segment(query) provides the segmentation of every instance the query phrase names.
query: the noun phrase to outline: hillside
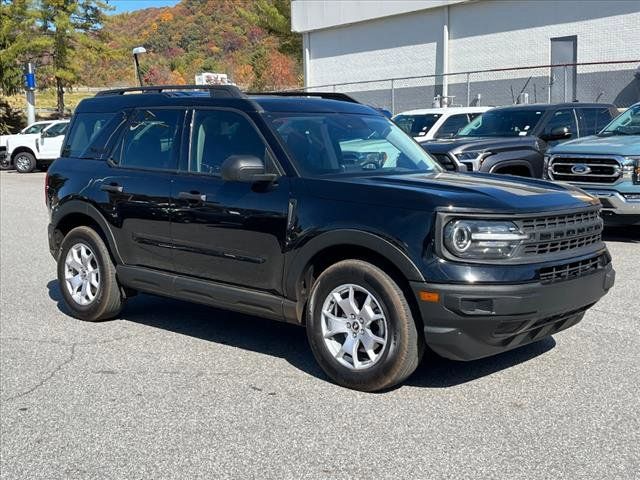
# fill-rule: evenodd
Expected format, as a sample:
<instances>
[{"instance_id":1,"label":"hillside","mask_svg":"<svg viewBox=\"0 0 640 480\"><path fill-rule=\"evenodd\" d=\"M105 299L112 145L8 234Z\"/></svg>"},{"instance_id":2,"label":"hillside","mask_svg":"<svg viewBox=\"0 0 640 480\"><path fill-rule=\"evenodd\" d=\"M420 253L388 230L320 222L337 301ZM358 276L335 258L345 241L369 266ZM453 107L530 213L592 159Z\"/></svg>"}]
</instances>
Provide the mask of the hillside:
<instances>
[{"instance_id":1,"label":"hillside","mask_svg":"<svg viewBox=\"0 0 640 480\"><path fill-rule=\"evenodd\" d=\"M193 83L195 74L204 71L226 73L241 87L255 89L272 89L298 86L301 82L301 65L300 38L289 31L289 0L183 0L174 7L147 9L109 16L104 24L104 31L108 34L110 55L98 57L86 55L83 83L88 86L118 86L135 84L131 48L142 45L149 52L141 57L141 66L146 84L172 84Z\"/></svg>"}]
</instances>

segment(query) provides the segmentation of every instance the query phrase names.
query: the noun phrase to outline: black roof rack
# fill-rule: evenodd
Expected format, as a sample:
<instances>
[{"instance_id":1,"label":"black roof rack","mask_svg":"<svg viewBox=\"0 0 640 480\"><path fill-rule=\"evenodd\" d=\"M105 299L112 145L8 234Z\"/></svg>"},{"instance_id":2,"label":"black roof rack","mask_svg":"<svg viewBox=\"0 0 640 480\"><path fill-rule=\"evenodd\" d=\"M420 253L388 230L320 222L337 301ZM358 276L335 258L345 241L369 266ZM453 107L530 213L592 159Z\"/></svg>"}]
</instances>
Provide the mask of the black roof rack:
<instances>
[{"instance_id":1,"label":"black roof rack","mask_svg":"<svg viewBox=\"0 0 640 480\"><path fill-rule=\"evenodd\" d=\"M317 97L327 99L343 101L354 103L360 103L352 97L344 93L332 92L309 92L300 90L296 91L292 91L287 91L253 92L247 92L246 95L263 96L294 96L298 97L302 96L311 97Z\"/></svg>"},{"instance_id":2,"label":"black roof rack","mask_svg":"<svg viewBox=\"0 0 640 480\"><path fill-rule=\"evenodd\" d=\"M105 90L96 93L96 96L102 96L123 95L130 92L149 93L162 93L168 91L176 91L197 90L208 91L211 97L222 98L247 98L236 85L160 85L158 86L151 86L131 87Z\"/></svg>"}]
</instances>

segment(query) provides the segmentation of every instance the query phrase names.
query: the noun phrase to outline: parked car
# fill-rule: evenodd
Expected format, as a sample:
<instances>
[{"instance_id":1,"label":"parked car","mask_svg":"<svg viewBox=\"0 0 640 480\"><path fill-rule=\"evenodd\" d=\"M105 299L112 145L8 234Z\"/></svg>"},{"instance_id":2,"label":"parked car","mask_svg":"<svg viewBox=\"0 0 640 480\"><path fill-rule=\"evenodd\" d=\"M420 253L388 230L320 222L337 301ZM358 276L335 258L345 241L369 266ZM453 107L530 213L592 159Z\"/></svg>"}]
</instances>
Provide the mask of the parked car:
<instances>
[{"instance_id":1,"label":"parked car","mask_svg":"<svg viewBox=\"0 0 640 480\"><path fill-rule=\"evenodd\" d=\"M38 121L40 122L35 122L29 125L16 134L10 135L0 135L0 170L6 170L12 168L13 166L11 159L7 154L7 146L9 139L17 135L31 135L38 134L46 127L52 124L54 121Z\"/></svg>"},{"instance_id":2,"label":"parked car","mask_svg":"<svg viewBox=\"0 0 640 480\"><path fill-rule=\"evenodd\" d=\"M640 102L616 118L597 135L567 142L552 148L545 159L545 168L546 178L553 180L571 183L599 198L603 206L603 215L607 223L615 224L640 225Z\"/></svg>"},{"instance_id":3,"label":"parked car","mask_svg":"<svg viewBox=\"0 0 640 480\"><path fill-rule=\"evenodd\" d=\"M34 133L12 136L7 139L7 155L11 162L19 173L29 173L38 168L42 169L46 168L60 155L60 151L66 130L69 124L69 120L60 120L52 122L38 133Z\"/></svg>"},{"instance_id":4,"label":"parked car","mask_svg":"<svg viewBox=\"0 0 640 480\"><path fill-rule=\"evenodd\" d=\"M599 201L574 187L530 179L446 172L394 123L376 111L339 94L283 93L248 96L228 86L208 86L210 97L183 87L178 92L164 87L144 87L103 92L78 104L59 159L49 168L44 192L50 215L48 234L50 251L57 262L58 281L67 310L82 320L94 321L117 317L127 298L142 291L304 325L313 354L326 374L341 386L368 391L386 389L406 379L417 367L426 345L445 357L464 361L489 356L544 338L576 324L613 284L615 274L602 235ZM343 146L355 143L370 143L369 153L387 154L375 167L344 158Z\"/></svg>"},{"instance_id":5,"label":"parked car","mask_svg":"<svg viewBox=\"0 0 640 480\"><path fill-rule=\"evenodd\" d=\"M451 138L455 135L472 120L492 107L450 107L445 108L417 109L403 112L393 117L396 124L404 131L419 141L430 140L436 138Z\"/></svg>"},{"instance_id":6,"label":"parked car","mask_svg":"<svg viewBox=\"0 0 640 480\"><path fill-rule=\"evenodd\" d=\"M420 142L424 149L431 154L449 171L461 170L463 165L468 171L507 174L538 178L542 178L544 154L549 147L566 140L595 134L617 115L617 110L613 105L580 103L565 103L548 105L537 104L531 105L517 105L495 108L484 113L466 126L452 139Z\"/></svg>"}]
</instances>

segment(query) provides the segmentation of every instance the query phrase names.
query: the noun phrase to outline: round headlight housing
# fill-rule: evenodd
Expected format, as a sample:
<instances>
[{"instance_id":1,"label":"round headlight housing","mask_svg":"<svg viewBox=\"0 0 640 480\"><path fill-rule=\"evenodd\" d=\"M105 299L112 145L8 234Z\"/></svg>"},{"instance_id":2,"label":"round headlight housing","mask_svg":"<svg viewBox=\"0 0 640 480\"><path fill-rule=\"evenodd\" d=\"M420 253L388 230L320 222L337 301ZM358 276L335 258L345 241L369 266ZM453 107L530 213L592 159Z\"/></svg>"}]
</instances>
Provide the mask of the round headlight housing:
<instances>
[{"instance_id":1,"label":"round headlight housing","mask_svg":"<svg viewBox=\"0 0 640 480\"><path fill-rule=\"evenodd\" d=\"M518 248L528 236L521 231L515 223L508 221L496 221L464 219L450 220L445 226L443 234L443 243L448 252L456 257L470 259L504 259L511 258L516 252Z\"/></svg>"}]
</instances>

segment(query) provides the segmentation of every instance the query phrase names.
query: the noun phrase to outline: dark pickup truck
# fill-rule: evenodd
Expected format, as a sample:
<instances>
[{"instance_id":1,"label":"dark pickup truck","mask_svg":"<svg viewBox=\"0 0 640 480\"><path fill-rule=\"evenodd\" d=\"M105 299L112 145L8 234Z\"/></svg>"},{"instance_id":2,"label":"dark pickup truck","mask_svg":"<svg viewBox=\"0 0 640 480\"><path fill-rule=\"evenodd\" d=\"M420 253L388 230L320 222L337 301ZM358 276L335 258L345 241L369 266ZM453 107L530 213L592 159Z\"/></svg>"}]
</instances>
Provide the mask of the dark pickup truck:
<instances>
[{"instance_id":1,"label":"dark pickup truck","mask_svg":"<svg viewBox=\"0 0 640 480\"><path fill-rule=\"evenodd\" d=\"M422 142L421 146L434 157L448 171L473 171L508 174L529 177L542 178L544 155L547 149L563 141L595 134L610 122L617 114L617 110L613 105L592 103L564 103L549 105L544 104L518 105L500 107L487 111L460 130L456 136L450 139Z\"/></svg>"}]
</instances>

